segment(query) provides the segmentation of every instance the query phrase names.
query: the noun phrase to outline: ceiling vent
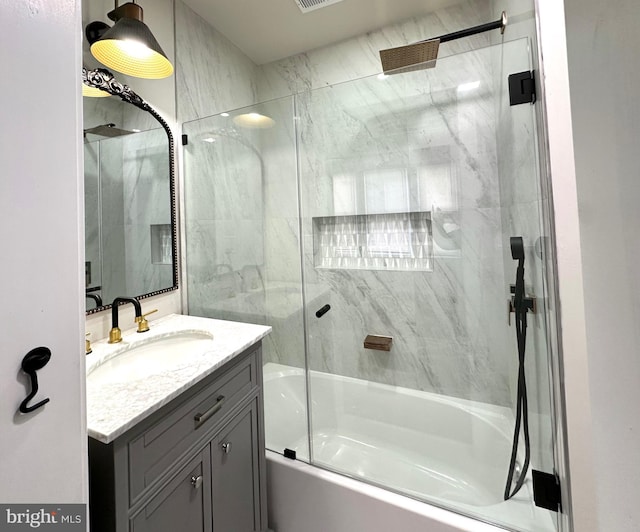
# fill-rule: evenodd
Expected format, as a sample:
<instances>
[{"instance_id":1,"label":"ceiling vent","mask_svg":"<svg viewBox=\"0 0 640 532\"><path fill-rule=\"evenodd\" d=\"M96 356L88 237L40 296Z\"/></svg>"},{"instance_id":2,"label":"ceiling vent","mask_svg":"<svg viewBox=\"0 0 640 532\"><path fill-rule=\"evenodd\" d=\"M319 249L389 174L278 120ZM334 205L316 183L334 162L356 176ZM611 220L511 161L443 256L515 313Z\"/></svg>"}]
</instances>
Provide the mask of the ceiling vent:
<instances>
[{"instance_id":1,"label":"ceiling vent","mask_svg":"<svg viewBox=\"0 0 640 532\"><path fill-rule=\"evenodd\" d=\"M294 0L303 13L305 13L319 9L342 1L343 0Z\"/></svg>"}]
</instances>

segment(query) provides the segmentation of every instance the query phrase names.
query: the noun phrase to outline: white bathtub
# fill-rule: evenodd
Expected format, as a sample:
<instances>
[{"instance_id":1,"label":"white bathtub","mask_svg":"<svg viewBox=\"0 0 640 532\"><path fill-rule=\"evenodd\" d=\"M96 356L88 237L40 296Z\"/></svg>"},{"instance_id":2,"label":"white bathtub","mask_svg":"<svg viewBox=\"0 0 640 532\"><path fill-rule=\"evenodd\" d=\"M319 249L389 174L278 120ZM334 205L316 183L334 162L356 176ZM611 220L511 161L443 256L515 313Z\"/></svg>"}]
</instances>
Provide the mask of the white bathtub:
<instances>
[{"instance_id":1,"label":"white bathtub","mask_svg":"<svg viewBox=\"0 0 640 532\"><path fill-rule=\"evenodd\" d=\"M533 505L529 479L516 497L506 502L501 499L508 467L514 416L506 408L312 371L310 377L313 466L309 465L306 408L306 377L301 369L269 363L264 367L267 450L268 470L270 526L276 532L377 532L486 531L499 529L480 521L487 521L518 530L549 532L555 529L551 515ZM289 460L279 455L285 448L296 450L298 461ZM452 508L455 513L441 508Z\"/></svg>"}]
</instances>

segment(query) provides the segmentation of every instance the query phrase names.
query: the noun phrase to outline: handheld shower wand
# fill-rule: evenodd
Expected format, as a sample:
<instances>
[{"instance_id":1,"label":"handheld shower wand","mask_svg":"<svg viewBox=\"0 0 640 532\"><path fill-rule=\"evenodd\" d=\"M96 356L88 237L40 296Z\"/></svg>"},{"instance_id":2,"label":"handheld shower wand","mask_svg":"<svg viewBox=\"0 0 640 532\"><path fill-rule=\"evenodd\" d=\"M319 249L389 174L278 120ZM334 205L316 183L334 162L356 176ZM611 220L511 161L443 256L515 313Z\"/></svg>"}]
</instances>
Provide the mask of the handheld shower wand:
<instances>
[{"instance_id":1,"label":"handheld shower wand","mask_svg":"<svg viewBox=\"0 0 640 532\"><path fill-rule=\"evenodd\" d=\"M524 246L522 237L511 237L510 240L511 255L513 260L517 260L518 264L516 272L516 280L514 292L513 305L517 315L519 309L520 311L524 304L524 263L525 259Z\"/></svg>"},{"instance_id":2,"label":"handheld shower wand","mask_svg":"<svg viewBox=\"0 0 640 532\"><path fill-rule=\"evenodd\" d=\"M515 286L511 289L513 294L512 305L515 315L516 334L519 364L518 375L516 409L516 417L512 448L509 469L504 494L504 500L508 500L520 490L525 481L530 461L530 441L528 417L528 406L525 369L526 334L527 324L527 312L531 307L524 294L524 265L525 259L524 246L522 237L511 237L510 241L511 253L513 259L518 261ZM521 427L524 436L525 454L525 459L514 488L512 489L514 479Z\"/></svg>"}]
</instances>

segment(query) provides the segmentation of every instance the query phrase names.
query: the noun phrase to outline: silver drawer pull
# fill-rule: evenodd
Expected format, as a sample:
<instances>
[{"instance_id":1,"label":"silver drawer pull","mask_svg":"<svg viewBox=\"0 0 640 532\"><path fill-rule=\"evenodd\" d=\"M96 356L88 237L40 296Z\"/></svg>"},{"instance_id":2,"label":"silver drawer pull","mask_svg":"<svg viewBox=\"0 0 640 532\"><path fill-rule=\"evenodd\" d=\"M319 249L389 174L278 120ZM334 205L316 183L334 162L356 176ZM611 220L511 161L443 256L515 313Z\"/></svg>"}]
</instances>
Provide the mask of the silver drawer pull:
<instances>
[{"instance_id":1,"label":"silver drawer pull","mask_svg":"<svg viewBox=\"0 0 640 532\"><path fill-rule=\"evenodd\" d=\"M197 476L192 476L190 480L191 480L191 483L194 488L195 489L199 489L202 485L203 481L203 477L204 476L201 475Z\"/></svg>"},{"instance_id":2,"label":"silver drawer pull","mask_svg":"<svg viewBox=\"0 0 640 532\"><path fill-rule=\"evenodd\" d=\"M216 404L204 413L198 413L194 416L195 426L196 429L200 427L207 420L218 412L222 407L225 401L225 396L221 395L217 397Z\"/></svg>"},{"instance_id":3,"label":"silver drawer pull","mask_svg":"<svg viewBox=\"0 0 640 532\"><path fill-rule=\"evenodd\" d=\"M224 442L226 443L222 443L221 447L224 453L226 454L230 453L232 445L231 442Z\"/></svg>"}]
</instances>

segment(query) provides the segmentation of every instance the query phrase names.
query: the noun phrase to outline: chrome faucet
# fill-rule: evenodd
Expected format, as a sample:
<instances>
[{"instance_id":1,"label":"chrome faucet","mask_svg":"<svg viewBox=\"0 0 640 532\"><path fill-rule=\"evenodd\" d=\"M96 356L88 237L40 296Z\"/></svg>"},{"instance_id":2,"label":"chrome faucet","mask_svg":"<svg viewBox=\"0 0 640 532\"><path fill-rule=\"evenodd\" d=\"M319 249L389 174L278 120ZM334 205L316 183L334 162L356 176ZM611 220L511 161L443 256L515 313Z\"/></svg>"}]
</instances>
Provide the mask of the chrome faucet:
<instances>
[{"instance_id":1,"label":"chrome faucet","mask_svg":"<svg viewBox=\"0 0 640 532\"><path fill-rule=\"evenodd\" d=\"M117 343L122 341L121 329L118 326L118 307L120 303L132 303L135 308L135 320L137 323L142 316L142 312L140 302L134 297L116 297L112 303L112 327L110 331L108 343Z\"/></svg>"}]
</instances>

